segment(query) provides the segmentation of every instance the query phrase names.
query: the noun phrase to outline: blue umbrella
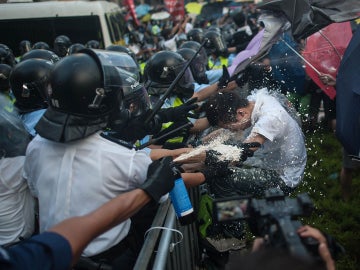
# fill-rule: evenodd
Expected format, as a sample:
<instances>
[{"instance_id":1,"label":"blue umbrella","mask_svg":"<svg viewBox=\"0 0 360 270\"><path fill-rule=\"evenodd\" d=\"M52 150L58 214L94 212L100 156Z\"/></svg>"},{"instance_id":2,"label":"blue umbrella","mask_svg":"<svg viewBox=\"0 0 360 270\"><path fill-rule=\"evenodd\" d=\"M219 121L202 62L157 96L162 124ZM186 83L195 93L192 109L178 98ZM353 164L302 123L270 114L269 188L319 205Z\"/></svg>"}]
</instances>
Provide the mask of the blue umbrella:
<instances>
[{"instance_id":1,"label":"blue umbrella","mask_svg":"<svg viewBox=\"0 0 360 270\"><path fill-rule=\"evenodd\" d=\"M360 27L358 27L345 52L338 71L336 87L337 88L336 109L337 116L336 131L336 135L348 153L355 156L360 157L360 77Z\"/></svg>"}]
</instances>

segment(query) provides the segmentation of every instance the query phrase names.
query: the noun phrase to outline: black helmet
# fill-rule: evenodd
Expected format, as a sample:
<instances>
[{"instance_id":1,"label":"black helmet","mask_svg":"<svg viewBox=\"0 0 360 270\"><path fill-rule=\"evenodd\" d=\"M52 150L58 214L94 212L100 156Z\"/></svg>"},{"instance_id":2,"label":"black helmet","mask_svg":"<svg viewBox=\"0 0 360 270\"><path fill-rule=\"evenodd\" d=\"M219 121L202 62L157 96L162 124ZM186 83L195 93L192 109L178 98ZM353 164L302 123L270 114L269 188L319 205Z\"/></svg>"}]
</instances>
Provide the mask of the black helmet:
<instances>
[{"instance_id":1,"label":"black helmet","mask_svg":"<svg viewBox=\"0 0 360 270\"><path fill-rule=\"evenodd\" d=\"M206 51L201 45L199 42L195 41L185 41L180 47L180 49L185 48L189 48L195 50L193 51L198 51L200 49L199 54L200 55L203 62L206 63L208 62L208 59ZM201 50L200 48L201 47Z\"/></svg>"},{"instance_id":2,"label":"black helmet","mask_svg":"<svg viewBox=\"0 0 360 270\"><path fill-rule=\"evenodd\" d=\"M71 42L70 38L65 35L61 35L57 37L56 37L54 41L54 51L59 57L63 57L67 55L68 54L68 50L72 43Z\"/></svg>"},{"instance_id":3,"label":"black helmet","mask_svg":"<svg viewBox=\"0 0 360 270\"><path fill-rule=\"evenodd\" d=\"M127 53L129 55L135 60L133 61L138 61L136 60L136 56L135 54L132 50L125 46L120 45L116 45L112 44L114 45L110 45L106 47L106 50L109 51L114 51Z\"/></svg>"},{"instance_id":4,"label":"black helmet","mask_svg":"<svg viewBox=\"0 0 360 270\"><path fill-rule=\"evenodd\" d=\"M12 67L6 64L0 64L0 92L3 93L9 91L10 87L10 83L9 79L12 68Z\"/></svg>"},{"instance_id":5,"label":"black helmet","mask_svg":"<svg viewBox=\"0 0 360 270\"><path fill-rule=\"evenodd\" d=\"M71 55L77 53L81 50L85 48L85 45L84 45L80 43L75 43L73 44L69 47L69 49L68 54Z\"/></svg>"},{"instance_id":6,"label":"black helmet","mask_svg":"<svg viewBox=\"0 0 360 270\"><path fill-rule=\"evenodd\" d=\"M131 73L137 81L140 81L140 68L138 64L129 54L122 52L115 51L101 50L92 50L97 53L100 58L103 58L111 64L117 67L127 71Z\"/></svg>"},{"instance_id":7,"label":"black helmet","mask_svg":"<svg viewBox=\"0 0 360 270\"><path fill-rule=\"evenodd\" d=\"M61 59L53 52L49 50L41 49L34 49L24 54L21 58L21 62L30 59L35 59L33 58L43 59L49 61L54 64L55 63Z\"/></svg>"},{"instance_id":8,"label":"black helmet","mask_svg":"<svg viewBox=\"0 0 360 270\"><path fill-rule=\"evenodd\" d=\"M46 108L47 106L46 97L46 93L49 82L50 73L53 67L53 64L43 59L28 59L17 64L13 69L10 76L10 83L12 91L16 99L15 104L17 108L23 112L28 112L39 109Z\"/></svg>"},{"instance_id":9,"label":"black helmet","mask_svg":"<svg viewBox=\"0 0 360 270\"><path fill-rule=\"evenodd\" d=\"M82 49L79 53L68 56L59 61L54 67L51 76L50 83L51 87L48 92L49 104L53 110L85 118L91 118L95 116L107 115L118 106L121 95L121 81L118 69L106 61L106 59L100 59L94 51L90 49Z\"/></svg>"},{"instance_id":10,"label":"black helmet","mask_svg":"<svg viewBox=\"0 0 360 270\"><path fill-rule=\"evenodd\" d=\"M195 58L191 61L190 67L192 74L196 82L200 84L207 84L210 82L209 81L206 74L206 67L207 63L202 61L203 60L200 54L197 54ZM176 51L181 55L182 55L185 60L189 61L195 55L196 51L192 49L188 48L183 48Z\"/></svg>"},{"instance_id":11,"label":"black helmet","mask_svg":"<svg viewBox=\"0 0 360 270\"><path fill-rule=\"evenodd\" d=\"M32 49L31 42L28 40L22 40L19 44L19 51L20 55L22 55L31 50Z\"/></svg>"},{"instance_id":12,"label":"black helmet","mask_svg":"<svg viewBox=\"0 0 360 270\"><path fill-rule=\"evenodd\" d=\"M235 24L239 27L243 27L245 25L246 21L246 16L242 10L242 8L238 8L231 11L230 15Z\"/></svg>"},{"instance_id":13,"label":"black helmet","mask_svg":"<svg viewBox=\"0 0 360 270\"><path fill-rule=\"evenodd\" d=\"M193 28L187 33L187 37L189 41L195 41L201 44L203 42L204 38L204 33L202 29L200 28Z\"/></svg>"},{"instance_id":14,"label":"black helmet","mask_svg":"<svg viewBox=\"0 0 360 270\"><path fill-rule=\"evenodd\" d=\"M39 49L50 50L50 45L49 47L48 43L42 41L38 41L40 42L36 42L33 46L32 49Z\"/></svg>"},{"instance_id":15,"label":"black helmet","mask_svg":"<svg viewBox=\"0 0 360 270\"><path fill-rule=\"evenodd\" d=\"M16 63L15 57L12 51L8 46L4 44L0 44L0 63L5 64L9 64L12 68Z\"/></svg>"},{"instance_id":16,"label":"black helmet","mask_svg":"<svg viewBox=\"0 0 360 270\"><path fill-rule=\"evenodd\" d=\"M213 53L217 55L223 55L227 53L227 50L226 43L222 36L218 31L213 31L213 30L205 33L205 38L209 40L208 41L205 45L206 50L207 50L209 54Z\"/></svg>"},{"instance_id":17,"label":"black helmet","mask_svg":"<svg viewBox=\"0 0 360 270\"><path fill-rule=\"evenodd\" d=\"M161 51L156 53L150 58L146 64L144 72L145 74L147 89L150 94L157 95L165 93L167 89L172 83L176 78L178 74L182 71L187 62L181 55L175 52L169 51ZM193 95L194 85L194 80L192 75L190 69L187 69L181 78L178 82L173 92L184 97L190 97Z\"/></svg>"},{"instance_id":18,"label":"black helmet","mask_svg":"<svg viewBox=\"0 0 360 270\"><path fill-rule=\"evenodd\" d=\"M99 41L95 40L88 40L90 41L86 42L85 46L86 48L95 49L100 49L100 45Z\"/></svg>"}]
</instances>

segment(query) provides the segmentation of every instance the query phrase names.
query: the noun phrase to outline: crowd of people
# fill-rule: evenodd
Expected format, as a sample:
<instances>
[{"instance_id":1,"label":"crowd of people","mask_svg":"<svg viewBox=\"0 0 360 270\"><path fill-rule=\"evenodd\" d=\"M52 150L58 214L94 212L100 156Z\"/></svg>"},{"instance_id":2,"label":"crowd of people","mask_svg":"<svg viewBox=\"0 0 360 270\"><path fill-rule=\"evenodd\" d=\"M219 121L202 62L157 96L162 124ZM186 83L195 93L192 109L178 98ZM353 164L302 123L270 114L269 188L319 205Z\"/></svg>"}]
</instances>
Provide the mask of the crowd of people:
<instances>
[{"instance_id":1,"label":"crowd of people","mask_svg":"<svg viewBox=\"0 0 360 270\"><path fill-rule=\"evenodd\" d=\"M150 20L138 26L129 18L124 45L112 45L101 49L99 41L91 40L84 44L76 43L64 34L56 37L52 46L41 41L34 43L24 39L19 45L20 55L14 56L12 48L0 43L1 139L1 176L0 199L2 207L0 223L0 266L10 269L68 269L72 264L75 269L88 269L89 264L106 265L115 269L132 269L144 241L143 236L150 226L160 203L167 199L167 194L173 187L175 178L173 167L180 168L187 188L205 186L215 198L225 198L240 194L261 198L268 188L277 188L289 196L303 180L307 157L304 133L315 129L319 105L316 101L319 89L303 74L298 80L308 80L309 84L297 84L299 89L289 87L276 76L275 60L270 54L255 62L250 63L246 69L235 76L230 76L228 70L235 56L247 47L252 39L264 26L259 19L261 12L252 5L244 5L211 22L195 21L188 15L180 22ZM320 243L319 252L329 269L334 269L334 253L330 257L325 237L316 229L304 226L298 232L301 237L315 237ZM287 97L310 94L315 107L299 115L300 109L290 105ZM246 236L241 222L220 228L227 231L221 236L242 239ZM216 139L226 151L234 150L235 156L227 157L219 149L210 147ZM321 73L320 80L329 85L334 85L336 79ZM334 116L334 102L329 99L329 118ZM297 72L287 68L286 73ZM300 41L296 48L301 51ZM297 64L302 65L300 57Z\"/></svg>"}]
</instances>

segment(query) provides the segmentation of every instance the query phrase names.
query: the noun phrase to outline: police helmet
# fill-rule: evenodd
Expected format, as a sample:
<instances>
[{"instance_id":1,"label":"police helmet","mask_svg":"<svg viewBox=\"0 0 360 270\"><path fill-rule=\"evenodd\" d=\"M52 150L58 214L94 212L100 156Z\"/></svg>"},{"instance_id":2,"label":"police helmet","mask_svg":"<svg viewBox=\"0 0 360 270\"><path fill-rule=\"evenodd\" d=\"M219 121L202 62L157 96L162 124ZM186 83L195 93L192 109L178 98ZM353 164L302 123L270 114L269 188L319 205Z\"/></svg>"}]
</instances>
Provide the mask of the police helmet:
<instances>
[{"instance_id":1,"label":"police helmet","mask_svg":"<svg viewBox=\"0 0 360 270\"><path fill-rule=\"evenodd\" d=\"M53 46L54 48L54 52L60 57L64 57L68 54L68 50L72 43L70 39L70 38L65 35L60 35L55 38Z\"/></svg>"},{"instance_id":2,"label":"police helmet","mask_svg":"<svg viewBox=\"0 0 360 270\"><path fill-rule=\"evenodd\" d=\"M208 43L207 41L204 47L205 47L209 54L211 54L213 53L217 55L223 55L227 53L227 48L226 43L222 36L220 32L212 30L205 33L205 38L208 39Z\"/></svg>"},{"instance_id":3,"label":"police helmet","mask_svg":"<svg viewBox=\"0 0 360 270\"><path fill-rule=\"evenodd\" d=\"M47 106L46 92L49 82L50 73L53 67L52 63L43 59L34 59L36 58L23 61L17 64L13 69L10 76L10 83L12 91L16 99L15 106L20 110L24 112L28 112L39 109L46 108Z\"/></svg>"},{"instance_id":4,"label":"police helmet","mask_svg":"<svg viewBox=\"0 0 360 270\"><path fill-rule=\"evenodd\" d=\"M21 62L26 60L31 59L37 58L42 59L49 61L54 64L55 63L59 61L61 59L55 53L49 50L41 49L32 49L32 50L24 54L21 58Z\"/></svg>"},{"instance_id":5,"label":"police helmet","mask_svg":"<svg viewBox=\"0 0 360 270\"><path fill-rule=\"evenodd\" d=\"M85 48L85 45L84 45L80 43L75 43L73 44L69 47L69 49L68 54L71 55L77 53L81 50Z\"/></svg>"},{"instance_id":6,"label":"police helmet","mask_svg":"<svg viewBox=\"0 0 360 270\"><path fill-rule=\"evenodd\" d=\"M202 29L200 28L192 28L187 34L187 36L188 40L193 41L195 41L201 44L203 42L204 38L204 33Z\"/></svg>"},{"instance_id":7,"label":"police helmet","mask_svg":"<svg viewBox=\"0 0 360 270\"><path fill-rule=\"evenodd\" d=\"M15 57L12 51L8 46L4 44L0 44L0 63L5 64L9 64L12 68L16 63Z\"/></svg>"},{"instance_id":8,"label":"police helmet","mask_svg":"<svg viewBox=\"0 0 360 270\"><path fill-rule=\"evenodd\" d=\"M88 40L90 41L86 42L85 46L86 48L95 49L100 49L100 42L96 40Z\"/></svg>"},{"instance_id":9,"label":"police helmet","mask_svg":"<svg viewBox=\"0 0 360 270\"><path fill-rule=\"evenodd\" d=\"M99 57L92 49L83 49L77 53L66 57L57 62L52 72L48 92L49 106L55 111L77 116L84 118L93 118L107 115L117 107L122 98L121 84L121 79L119 75L119 70L105 59Z\"/></svg>"},{"instance_id":10,"label":"police helmet","mask_svg":"<svg viewBox=\"0 0 360 270\"><path fill-rule=\"evenodd\" d=\"M189 48L195 50L193 51L198 51L200 48L199 55L200 55L203 62L206 63L208 62L208 59L206 51L201 45L199 42L193 41L186 41L181 45L179 49L185 48Z\"/></svg>"},{"instance_id":11,"label":"police helmet","mask_svg":"<svg viewBox=\"0 0 360 270\"><path fill-rule=\"evenodd\" d=\"M33 47L31 48L34 49L39 49L50 50L50 45L49 47L48 43L41 41L34 43Z\"/></svg>"},{"instance_id":12,"label":"police helmet","mask_svg":"<svg viewBox=\"0 0 360 270\"><path fill-rule=\"evenodd\" d=\"M173 82L177 77L179 73L183 70L187 62L181 55L175 52L171 51L159 51L152 56L147 62L144 70L146 81L145 83L147 87L149 94L159 95L165 93L167 89ZM193 77L189 68L187 68L179 80L173 92L181 96L189 98L193 95L194 85L193 86L194 81Z\"/></svg>"},{"instance_id":13,"label":"police helmet","mask_svg":"<svg viewBox=\"0 0 360 270\"><path fill-rule=\"evenodd\" d=\"M31 50L33 48L31 48L32 46L30 41L28 40L22 40L19 44L19 51L20 55L22 55Z\"/></svg>"},{"instance_id":14,"label":"police helmet","mask_svg":"<svg viewBox=\"0 0 360 270\"><path fill-rule=\"evenodd\" d=\"M210 82L209 81L206 74L206 62L203 62L203 60L200 54L197 54L190 64L190 69L195 80L197 82L200 84L207 84ZM183 56L184 60L190 61L196 53L196 51L192 49L188 48L181 48L176 52Z\"/></svg>"},{"instance_id":15,"label":"police helmet","mask_svg":"<svg viewBox=\"0 0 360 270\"><path fill-rule=\"evenodd\" d=\"M0 91L1 93L8 92L10 88L10 81L9 79L12 68L12 67L6 64L0 64Z\"/></svg>"}]
</instances>

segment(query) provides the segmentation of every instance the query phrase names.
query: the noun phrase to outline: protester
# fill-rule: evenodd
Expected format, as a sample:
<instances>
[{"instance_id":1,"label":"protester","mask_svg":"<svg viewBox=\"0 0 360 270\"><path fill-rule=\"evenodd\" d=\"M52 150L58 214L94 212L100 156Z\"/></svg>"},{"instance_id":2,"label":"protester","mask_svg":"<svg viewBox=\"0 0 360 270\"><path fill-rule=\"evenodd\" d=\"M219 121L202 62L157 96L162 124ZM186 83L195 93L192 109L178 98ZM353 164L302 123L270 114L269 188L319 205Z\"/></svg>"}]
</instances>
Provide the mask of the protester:
<instances>
[{"instance_id":1,"label":"protester","mask_svg":"<svg viewBox=\"0 0 360 270\"><path fill-rule=\"evenodd\" d=\"M241 142L233 141L226 142L242 149L241 154L238 158L239 166L231 166L231 170L227 172L228 176L218 178L216 166L222 163L214 152L203 152L196 161L206 161L208 166L214 168L209 175L207 170L205 176L198 184L205 182L211 183L212 189L217 197L223 197L242 194L258 197L263 195L266 189L279 186L285 194L290 194L302 180L307 159L304 136L298 123L287 111L280 102L264 88L255 92L246 99L239 97L236 93L230 92L219 93L210 99L207 105L206 115L210 124L238 132L243 130L245 139ZM246 147L246 143L257 143L259 147ZM224 168L220 168L220 172L224 171ZM216 174L212 175L214 169Z\"/></svg>"}]
</instances>

